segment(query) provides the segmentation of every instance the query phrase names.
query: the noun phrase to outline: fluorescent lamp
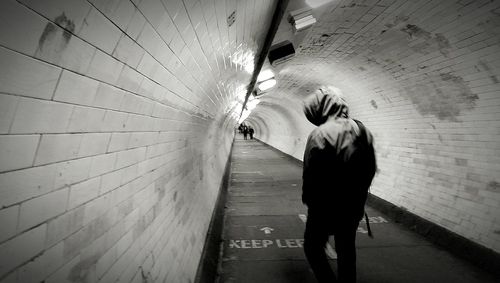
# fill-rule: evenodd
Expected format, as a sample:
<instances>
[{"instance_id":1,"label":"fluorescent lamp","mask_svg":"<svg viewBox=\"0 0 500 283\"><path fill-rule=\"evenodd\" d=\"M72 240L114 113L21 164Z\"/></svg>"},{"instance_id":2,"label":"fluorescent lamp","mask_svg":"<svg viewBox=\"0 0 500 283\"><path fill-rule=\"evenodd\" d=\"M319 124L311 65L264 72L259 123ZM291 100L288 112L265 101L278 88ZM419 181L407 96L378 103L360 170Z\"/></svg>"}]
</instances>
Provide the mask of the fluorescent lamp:
<instances>
[{"instance_id":1,"label":"fluorescent lamp","mask_svg":"<svg viewBox=\"0 0 500 283\"><path fill-rule=\"evenodd\" d=\"M295 25L298 25L313 19L315 18L311 15L309 15L304 17L303 17L294 21Z\"/></svg>"},{"instance_id":2,"label":"fluorescent lamp","mask_svg":"<svg viewBox=\"0 0 500 283\"><path fill-rule=\"evenodd\" d=\"M259 73L257 80L259 82L265 81L269 79L274 77L274 75L272 71L268 69L265 70Z\"/></svg>"},{"instance_id":3,"label":"fluorescent lamp","mask_svg":"<svg viewBox=\"0 0 500 283\"><path fill-rule=\"evenodd\" d=\"M290 12L290 18L291 16L290 22L293 26L296 32L303 30L311 26L315 23L316 23L316 20L312 14L312 9L308 7L307 7L300 9Z\"/></svg>"},{"instance_id":4,"label":"fluorescent lamp","mask_svg":"<svg viewBox=\"0 0 500 283\"><path fill-rule=\"evenodd\" d=\"M275 86L276 84L276 80L274 78L270 78L272 79L269 79L260 83L259 84L258 86L259 90L264 91L265 91Z\"/></svg>"},{"instance_id":5,"label":"fluorescent lamp","mask_svg":"<svg viewBox=\"0 0 500 283\"><path fill-rule=\"evenodd\" d=\"M303 22L297 23L296 23L295 28L298 32L299 31L308 27L316 23L316 19L314 17Z\"/></svg>"}]
</instances>

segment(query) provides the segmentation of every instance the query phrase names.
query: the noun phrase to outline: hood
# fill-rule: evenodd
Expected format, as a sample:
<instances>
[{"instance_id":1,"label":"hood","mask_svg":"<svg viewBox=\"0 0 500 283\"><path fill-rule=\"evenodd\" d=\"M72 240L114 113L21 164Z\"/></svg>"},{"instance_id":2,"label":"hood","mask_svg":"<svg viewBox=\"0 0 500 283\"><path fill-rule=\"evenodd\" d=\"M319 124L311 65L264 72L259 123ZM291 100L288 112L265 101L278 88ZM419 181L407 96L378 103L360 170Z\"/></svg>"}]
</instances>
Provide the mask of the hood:
<instances>
[{"instance_id":1,"label":"hood","mask_svg":"<svg viewBox=\"0 0 500 283\"><path fill-rule=\"evenodd\" d=\"M326 122L330 118L347 118L347 113L348 108L345 100L336 94L322 89L320 89L304 99L304 112L307 119L312 123L317 126L319 126Z\"/></svg>"}]
</instances>

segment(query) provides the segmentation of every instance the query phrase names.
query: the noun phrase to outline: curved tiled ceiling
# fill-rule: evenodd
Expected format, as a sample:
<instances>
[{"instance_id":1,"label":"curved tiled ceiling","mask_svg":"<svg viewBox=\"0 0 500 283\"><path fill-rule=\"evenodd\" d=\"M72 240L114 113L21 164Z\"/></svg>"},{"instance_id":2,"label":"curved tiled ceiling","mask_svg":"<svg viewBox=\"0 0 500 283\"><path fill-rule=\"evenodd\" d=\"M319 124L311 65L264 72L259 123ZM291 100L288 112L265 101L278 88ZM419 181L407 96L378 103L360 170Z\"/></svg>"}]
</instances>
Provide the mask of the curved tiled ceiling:
<instances>
[{"instance_id":1,"label":"curved tiled ceiling","mask_svg":"<svg viewBox=\"0 0 500 283\"><path fill-rule=\"evenodd\" d=\"M499 215L500 137L500 83L500 1L468 1L440 0L418 1L391 0L343 1L335 0L312 11L317 20L312 28L294 37L289 21L282 22L275 41L289 40L295 43L296 54L291 60L276 66L266 65L276 73L277 86L260 97L262 101L247 119L247 123L256 127L256 137L301 160L307 136L313 127L302 114L302 99L321 85L333 86L341 91L349 103L351 116L362 120L375 135L379 170L372 189L374 194L408 210L497 251L500 250L500 240L497 234L500 229L500 220L492 215ZM305 6L299 1L291 1L288 11Z\"/></svg>"}]
</instances>

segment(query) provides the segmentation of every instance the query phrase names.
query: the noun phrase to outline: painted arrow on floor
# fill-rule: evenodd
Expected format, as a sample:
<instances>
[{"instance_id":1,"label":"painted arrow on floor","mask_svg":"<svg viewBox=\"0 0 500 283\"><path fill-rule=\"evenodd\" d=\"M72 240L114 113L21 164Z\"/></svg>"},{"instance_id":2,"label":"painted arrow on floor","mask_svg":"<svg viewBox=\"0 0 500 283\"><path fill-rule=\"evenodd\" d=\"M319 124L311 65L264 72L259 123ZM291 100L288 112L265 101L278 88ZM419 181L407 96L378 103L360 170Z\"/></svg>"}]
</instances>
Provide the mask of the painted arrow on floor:
<instances>
[{"instance_id":1,"label":"painted arrow on floor","mask_svg":"<svg viewBox=\"0 0 500 283\"><path fill-rule=\"evenodd\" d=\"M274 229L270 227L264 227L259 230L264 231L265 234L271 234Z\"/></svg>"}]
</instances>

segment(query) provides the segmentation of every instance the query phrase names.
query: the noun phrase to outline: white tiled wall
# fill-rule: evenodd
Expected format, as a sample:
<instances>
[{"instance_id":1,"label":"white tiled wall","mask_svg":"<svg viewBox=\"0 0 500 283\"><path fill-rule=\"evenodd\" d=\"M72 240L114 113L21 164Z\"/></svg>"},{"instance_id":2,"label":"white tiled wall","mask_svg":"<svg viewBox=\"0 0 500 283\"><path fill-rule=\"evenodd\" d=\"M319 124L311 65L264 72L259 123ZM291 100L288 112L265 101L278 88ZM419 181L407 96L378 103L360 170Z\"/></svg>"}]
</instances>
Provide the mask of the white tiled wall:
<instances>
[{"instance_id":1,"label":"white tiled wall","mask_svg":"<svg viewBox=\"0 0 500 283\"><path fill-rule=\"evenodd\" d=\"M244 46L262 46L276 1L249 1L247 6L239 5L235 26L228 29L226 21L230 1L99 0L4 0L0 6L0 200L0 282L105 282L118 281L193 282L232 140L234 120L223 111L237 97L236 86L248 84L251 77L229 57ZM259 17L265 19L253 25L244 22Z\"/></svg>"}]
</instances>

